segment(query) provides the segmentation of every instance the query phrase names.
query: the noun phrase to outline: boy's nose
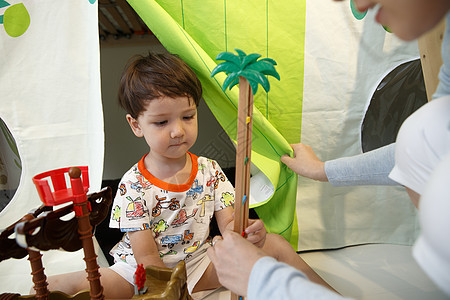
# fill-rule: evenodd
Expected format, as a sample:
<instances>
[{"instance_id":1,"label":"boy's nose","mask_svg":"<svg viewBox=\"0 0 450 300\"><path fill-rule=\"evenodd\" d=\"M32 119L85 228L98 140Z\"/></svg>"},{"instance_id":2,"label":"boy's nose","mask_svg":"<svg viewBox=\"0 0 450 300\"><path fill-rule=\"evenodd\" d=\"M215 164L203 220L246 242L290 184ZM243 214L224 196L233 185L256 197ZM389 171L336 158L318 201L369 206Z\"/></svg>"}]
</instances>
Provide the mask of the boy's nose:
<instances>
[{"instance_id":1,"label":"boy's nose","mask_svg":"<svg viewBox=\"0 0 450 300\"><path fill-rule=\"evenodd\" d=\"M184 130L182 124L179 123L181 122L176 122L172 128L171 133L171 138L178 138L184 135Z\"/></svg>"}]
</instances>

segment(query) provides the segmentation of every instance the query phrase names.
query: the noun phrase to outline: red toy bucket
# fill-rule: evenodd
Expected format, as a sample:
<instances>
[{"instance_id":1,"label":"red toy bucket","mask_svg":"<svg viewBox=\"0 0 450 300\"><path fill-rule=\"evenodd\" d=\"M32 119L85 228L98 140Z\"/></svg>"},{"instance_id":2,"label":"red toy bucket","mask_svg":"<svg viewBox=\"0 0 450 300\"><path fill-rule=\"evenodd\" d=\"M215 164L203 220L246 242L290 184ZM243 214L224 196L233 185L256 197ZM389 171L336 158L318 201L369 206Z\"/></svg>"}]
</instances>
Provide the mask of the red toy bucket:
<instances>
[{"instance_id":1,"label":"red toy bucket","mask_svg":"<svg viewBox=\"0 0 450 300\"><path fill-rule=\"evenodd\" d=\"M36 187L42 202L47 206L53 206L66 203L67 202L72 201L76 202L79 197L80 192L75 188L74 184L82 185L82 191L86 194L89 187L89 183L88 166L81 166L77 169L81 170L81 177L74 179L69 176L69 171L72 167L63 168L45 172L37 175L33 177L33 181ZM76 180L81 182L77 184Z\"/></svg>"}]
</instances>

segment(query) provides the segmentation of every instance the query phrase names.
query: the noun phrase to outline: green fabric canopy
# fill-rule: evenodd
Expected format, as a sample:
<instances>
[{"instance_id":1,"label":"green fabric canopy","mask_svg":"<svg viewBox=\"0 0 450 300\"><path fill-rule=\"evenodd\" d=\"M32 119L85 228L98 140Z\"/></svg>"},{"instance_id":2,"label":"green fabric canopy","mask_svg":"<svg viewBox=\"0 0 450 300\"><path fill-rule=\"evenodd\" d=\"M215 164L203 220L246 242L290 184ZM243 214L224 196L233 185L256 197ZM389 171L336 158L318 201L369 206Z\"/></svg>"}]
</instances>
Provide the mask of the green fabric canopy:
<instances>
[{"instance_id":1,"label":"green fabric canopy","mask_svg":"<svg viewBox=\"0 0 450 300\"><path fill-rule=\"evenodd\" d=\"M305 17L305 0L292 1L289 6L283 5L276 1L210 1L181 1L127 0L168 51L178 55L192 67L202 83L204 91L203 97L210 109L231 139L236 140L238 87L223 92L221 87L226 76L222 73L211 78L211 72L218 62L214 60L218 53L226 51L233 52L235 48L241 49L247 53L258 53L265 57L270 57L277 62L277 71L280 75L281 81L268 77L272 88L267 92L260 88L254 98L254 109L252 151L252 163L264 173L273 185L274 193L268 200L252 205L265 224L268 231L283 235L297 250L298 236L298 228L296 216L297 175L280 162L280 156L286 153L292 154L290 143L300 142L302 111Z\"/></svg>"}]
</instances>

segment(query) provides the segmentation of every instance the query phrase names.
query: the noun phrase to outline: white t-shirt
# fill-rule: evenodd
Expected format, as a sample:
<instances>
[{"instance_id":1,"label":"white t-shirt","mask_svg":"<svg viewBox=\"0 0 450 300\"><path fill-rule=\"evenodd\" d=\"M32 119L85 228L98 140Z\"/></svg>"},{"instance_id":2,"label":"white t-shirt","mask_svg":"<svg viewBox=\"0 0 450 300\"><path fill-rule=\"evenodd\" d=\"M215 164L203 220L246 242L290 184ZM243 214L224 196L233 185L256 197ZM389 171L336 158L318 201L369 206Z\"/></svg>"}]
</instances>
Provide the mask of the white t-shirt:
<instances>
[{"instance_id":1,"label":"white t-shirt","mask_svg":"<svg viewBox=\"0 0 450 300\"><path fill-rule=\"evenodd\" d=\"M417 262L432 280L450 297L450 191L450 154L449 152L438 165L432 174L421 198L419 206L419 216L421 227L421 233L413 248L413 255Z\"/></svg>"},{"instance_id":2,"label":"white t-shirt","mask_svg":"<svg viewBox=\"0 0 450 300\"><path fill-rule=\"evenodd\" d=\"M423 193L425 185L435 167L450 150L450 95L437 99L433 100L423 106L406 119L399 131L396 142L395 151L395 165L389 176L393 180L413 190L419 194Z\"/></svg>"},{"instance_id":3,"label":"white t-shirt","mask_svg":"<svg viewBox=\"0 0 450 300\"><path fill-rule=\"evenodd\" d=\"M177 185L164 182L153 176L144 166L144 157L123 176L116 196L113 203L110 227L119 228L123 231L133 231L151 229L161 257L167 267L172 268L181 260L188 261L205 252L205 243L209 235L209 225L215 211L220 210L234 203L234 188L228 180L219 165L215 161L189 153L192 161L192 168L189 180L186 184ZM121 261L136 267L136 263L127 233L123 238L110 252L116 262Z\"/></svg>"}]
</instances>

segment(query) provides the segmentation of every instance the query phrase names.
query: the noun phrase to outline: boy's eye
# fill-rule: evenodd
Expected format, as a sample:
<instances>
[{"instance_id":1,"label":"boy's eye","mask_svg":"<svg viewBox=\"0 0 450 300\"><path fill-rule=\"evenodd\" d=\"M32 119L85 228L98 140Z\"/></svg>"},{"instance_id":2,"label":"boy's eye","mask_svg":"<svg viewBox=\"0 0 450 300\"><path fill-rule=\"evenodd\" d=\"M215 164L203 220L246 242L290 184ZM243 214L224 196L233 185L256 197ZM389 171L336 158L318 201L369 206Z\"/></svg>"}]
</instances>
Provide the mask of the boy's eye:
<instances>
[{"instance_id":1,"label":"boy's eye","mask_svg":"<svg viewBox=\"0 0 450 300\"><path fill-rule=\"evenodd\" d=\"M182 117L187 120L192 119L193 119L195 115L190 115L188 116Z\"/></svg>"},{"instance_id":2,"label":"boy's eye","mask_svg":"<svg viewBox=\"0 0 450 300\"><path fill-rule=\"evenodd\" d=\"M168 122L166 120L164 121L154 122L155 125L160 126L164 125Z\"/></svg>"}]
</instances>

